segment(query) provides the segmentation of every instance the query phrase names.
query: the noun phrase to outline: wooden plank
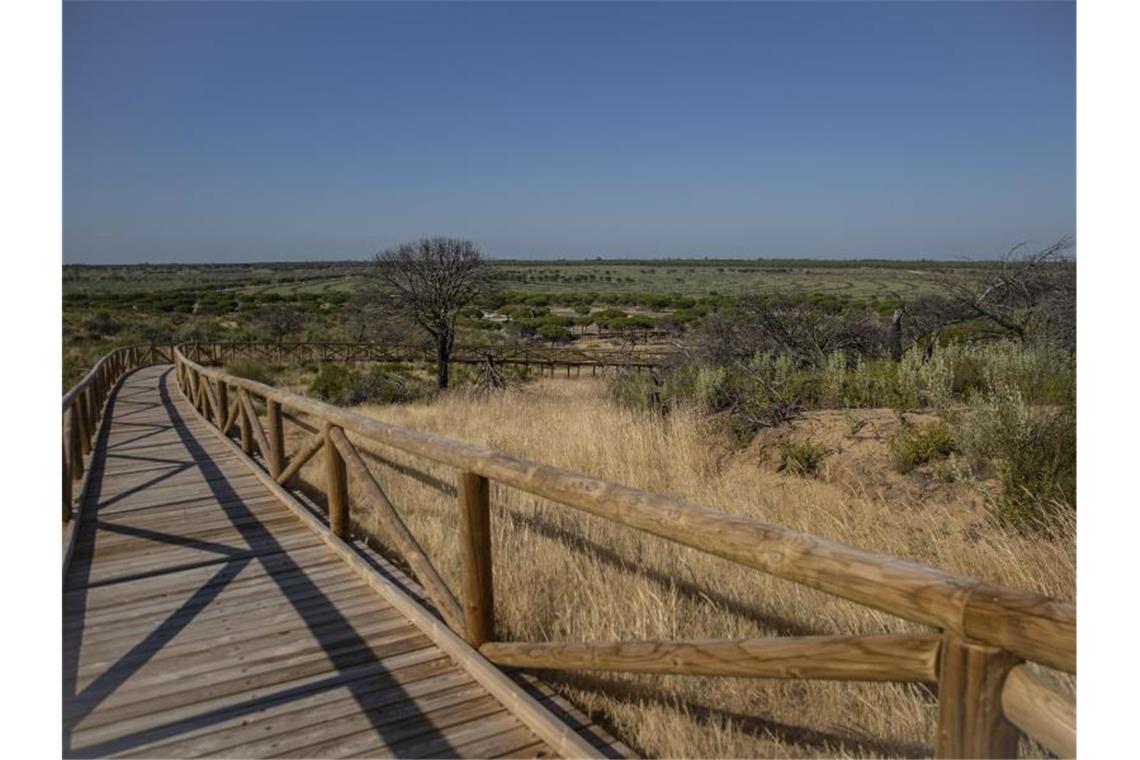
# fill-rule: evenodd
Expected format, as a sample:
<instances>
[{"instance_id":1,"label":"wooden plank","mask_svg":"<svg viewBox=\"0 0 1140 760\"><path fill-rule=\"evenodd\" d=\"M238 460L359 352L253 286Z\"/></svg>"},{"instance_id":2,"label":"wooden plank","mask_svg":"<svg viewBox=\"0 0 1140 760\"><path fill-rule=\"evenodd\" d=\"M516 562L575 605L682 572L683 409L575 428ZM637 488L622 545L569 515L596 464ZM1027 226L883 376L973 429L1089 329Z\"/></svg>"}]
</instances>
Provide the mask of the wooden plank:
<instances>
[{"instance_id":1,"label":"wooden plank","mask_svg":"<svg viewBox=\"0 0 1140 760\"><path fill-rule=\"evenodd\" d=\"M83 547L83 552L77 555L86 558L93 556L95 561L91 563L89 577L104 576L114 572L133 571L140 567L153 565L156 558L172 567L180 563L209 555L221 561L231 560L264 552L274 552L294 547L316 545L312 536L290 516L276 517L274 533L255 527L247 528L245 532L235 528L216 532L217 540L210 540L210 534L203 534L203 538L196 542L193 536L176 537L186 543L177 545L164 542L139 540L125 548L117 546L104 557L98 548Z\"/></svg>"},{"instance_id":2,"label":"wooden plank","mask_svg":"<svg viewBox=\"0 0 1140 760\"><path fill-rule=\"evenodd\" d=\"M188 647L201 641L239 639L267 629L271 630L300 624L322 626L334 620L347 621L351 625L367 622L372 616L388 615L390 611L376 607L374 599L362 594L349 594L338 600L339 607L313 597L299 600L296 608L281 600L272 607L246 612L239 608L201 620L180 620L173 623L150 623L91 636L85 631L68 634L65 638L65 646L82 646L80 662L108 658L121 659L136 651L156 652L154 640L175 648ZM172 636L163 633L174 625L181 626Z\"/></svg>"},{"instance_id":3,"label":"wooden plank","mask_svg":"<svg viewBox=\"0 0 1140 760\"><path fill-rule=\"evenodd\" d=\"M71 738L73 747L90 746L110 741L118 737L142 735L161 735L163 727L183 721L192 725L196 717L207 715L224 715L228 712L241 712L243 708L264 702L269 703L282 694L294 695L316 689L329 688L369 675L394 674L410 666L438 662L447 667L452 667L436 648L427 647L380 660L317 672L308 672L294 675L276 683L258 685L246 691L236 692L159 712L110 722L97 726L73 731Z\"/></svg>"},{"instance_id":4,"label":"wooden plank","mask_svg":"<svg viewBox=\"0 0 1140 760\"><path fill-rule=\"evenodd\" d=\"M486 709L476 711L473 703L467 716L456 710L450 711L440 720L441 726L436 730L412 740L389 745L393 756L403 758L435 758L467 743L496 735L516 727L518 723L513 716L506 712L493 713ZM360 752L352 756L360 756Z\"/></svg>"},{"instance_id":5,"label":"wooden plank","mask_svg":"<svg viewBox=\"0 0 1140 760\"><path fill-rule=\"evenodd\" d=\"M535 743L536 736L524 726L518 726L506 731L459 744L452 749L457 757L487 758L508 755L525 747L538 747L540 751L535 754L528 754L532 757L540 755L545 745Z\"/></svg>"},{"instance_id":6,"label":"wooden plank","mask_svg":"<svg viewBox=\"0 0 1140 760\"><path fill-rule=\"evenodd\" d=\"M101 519L109 519L114 516L162 511L187 510L187 514L214 505L222 507L237 505L250 505L262 503L266 500L266 494L254 492L228 494L221 497L208 489L187 494L161 493L151 498L147 498L145 492L118 500L113 504L100 506L99 513Z\"/></svg>"},{"instance_id":7,"label":"wooden plank","mask_svg":"<svg viewBox=\"0 0 1140 760\"><path fill-rule=\"evenodd\" d=\"M278 514L238 517L228 521L224 519L202 526L201 530L189 536L177 534L177 524L163 523L151 527L121 526L123 533L111 530L109 526L101 530L95 541L86 543L77 549L77 558L90 562L116 561L128 558L150 556L176 547L181 550L217 551L217 553L248 550L254 547L253 541L272 541L269 532L279 529L285 532L297 529L296 520L291 514Z\"/></svg>"},{"instance_id":8,"label":"wooden plank","mask_svg":"<svg viewBox=\"0 0 1140 760\"><path fill-rule=\"evenodd\" d=\"M222 753L228 758L280 757L296 751L312 752L314 744L329 748L317 750L316 756L331 756L341 751L335 748L338 742L343 746L346 735L353 746L381 746L380 738L396 735L406 736L411 730L430 731L433 717L455 711L470 703L490 700L483 688L464 674L451 673L426 684L435 688L411 689L404 687L361 695L326 706L314 716L306 715L286 726L289 730L266 735L254 732L263 726L254 726L254 731L248 731L244 742L226 747ZM458 684L441 689L438 684Z\"/></svg>"},{"instance_id":9,"label":"wooden plank","mask_svg":"<svg viewBox=\"0 0 1140 760\"><path fill-rule=\"evenodd\" d=\"M561 670L591 670L709 676L919 682L934 683L938 681L937 661L941 638L935 634L900 634L871 636L821 636L734 640L647 641L580 643L544 643L488 642L478 649L491 662L506 666Z\"/></svg>"},{"instance_id":10,"label":"wooden plank","mask_svg":"<svg viewBox=\"0 0 1140 760\"><path fill-rule=\"evenodd\" d=\"M1076 729L1076 706L1074 698L1034 674L1027 664L1014 666L1008 673L1001 692L1001 707L1006 718L1025 733L1062 758L1076 757L1077 750Z\"/></svg>"},{"instance_id":11,"label":"wooden plank","mask_svg":"<svg viewBox=\"0 0 1140 760\"><path fill-rule=\"evenodd\" d=\"M196 590L204 587L217 572L217 568L199 567L139 580L113 588L108 587L68 590L63 595L65 614L84 610L91 611L109 607L116 607L150 600L160 595ZM230 585L249 579L262 582L269 578L287 577L288 572L307 572L314 568L321 569L329 563L340 562L339 558L332 556L322 544L308 549L297 550L289 554L282 553L260 558L258 562L249 564Z\"/></svg>"},{"instance_id":12,"label":"wooden plank","mask_svg":"<svg viewBox=\"0 0 1140 760\"><path fill-rule=\"evenodd\" d=\"M407 621L399 616L394 619L375 620L359 627L345 625L336 620L320 628L319 639L304 626L300 629L289 627L276 632L277 636L220 646L218 651L192 652L161 659L143 659L126 660L121 666L117 660L115 667L134 666L129 680L110 697L99 703L99 709L116 705L115 699L135 701L136 696L148 690L161 694L226 680L236 674L249 675L259 672L263 666L270 669L311 661L327 662L334 657L340 662L350 653L372 649L379 652L384 645L407 644L421 634ZM79 681L94 680L88 672Z\"/></svg>"},{"instance_id":13,"label":"wooden plank","mask_svg":"<svg viewBox=\"0 0 1140 760\"><path fill-rule=\"evenodd\" d=\"M192 669L204 670L225 667L241 666L247 657L254 662L270 644L288 644L296 647L313 646L318 640L323 648L354 632L363 637L407 627L409 623L397 611L382 608L346 605L344 610L318 608L312 612L276 623L259 626L236 627L231 625L210 636L201 635L194 624L187 628L195 637L177 638L164 642L157 648L133 647L124 652L122 646L126 641L117 642L120 646L103 646L101 651L83 651L77 675L78 680L99 675L109 667L135 666L139 668L130 680L132 688L140 683L135 677L144 678L147 672L160 667L188 672Z\"/></svg>"},{"instance_id":14,"label":"wooden plank","mask_svg":"<svg viewBox=\"0 0 1140 760\"><path fill-rule=\"evenodd\" d=\"M487 694L456 705L448 706L422 716L419 720L407 721L393 726L380 737L363 716L356 720L356 731L332 739L282 752L277 757L290 758L376 756L398 757L402 758L413 757L418 750L441 747L433 756L441 756L450 745L450 739L459 727L464 727L469 735L471 722L489 725L518 725L518 719L503 710L503 706Z\"/></svg>"},{"instance_id":15,"label":"wooden plank","mask_svg":"<svg viewBox=\"0 0 1140 760\"><path fill-rule=\"evenodd\" d=\"M352 579L360 581L340 563L319 565L316 570L300 567L279 574L256 576L239 575L231 580L214 578L208 579L208 584L198 584L188 588L182 587L169 590L166 586L156 590L154 594L130 602L93 608L87 605L71 604L70 609L65 604L64 615L82 611L82 625L69 621L64 621L64 631L73 625L77 628L91 628L106 622L126 621L151 613L172 612L183 606L191 595L197 593L208 593L211 588L225 586L224 601L229 601L256 594L263 594L271 590L287 593L295 587L310 584L317 584L324 588L343 580Z\"/></svg>"},{"instance_id":16,"label":"wooden plank","mask_svg":"<svg viewBox=\"0 0 1140 760\"><path fill-rule=\"evenodd\" d=\"M271 545L259 544L226 556L191 550L185 550L158 555L148 555L142 560L133 559L94 564L86 574L85 579L81 579L74 571L68 575L69 588L77 588L130 581L146 576L206 565L217 565L243 559L250 559L268 554L317 545L313 539L302 530L281 538Z\"/></svg>"},{"instance_id":17,"label":"wooden plank","mask_svg":"<svg viewBox=\"0 0 1140 760\"><path fill-rule=\"evenodd\" d=\"M147 747L145 752L131 753L127 756L168 757L183 757L208 755L241 756L271 756L292 745L296 737L307 728L329 726L332 720L354 712L365 710L376 711L386 722L390 713L385 709L407 700L464 688L471 688L474 683L469 676L455 668L441 669L436 660L434 669L428 670L423 666L411 677L397 682L389 678L362 679L346 687L323 691L311 696L279 705L270 705L236 723L232 722L175 741ZM411 668L396 673L410 673Z\"/></svg>"},{"instance_id":18,"label":"wooden plank","mask_svg":"<svg viewBox=\"0 0 1140 760\"><path fill-rule=\"evenodd\" d=\"M380 637L366 644L346 645L327 652L322 650L301 655L267 659L242 669L187 676L175 683L164 682L133 689L121 688L98 703L95 710L81 719L76 726L80 730L116 723L131 718L153 715L164 721L168 711L245 693L256 687L267 687L317 673L325 673L338 668L363 664L431 648L430 643L422 634L411 627L395 635ZM65 714L92 705L81 696L65 704Z\"/></svg>"},{"instance_id":19,"label":"wooden plank","mask_svg":"<svg viewBox=\"0 0 1140 760\"><path fill-rule=\"evenodd\" d=\"M336 602L350 603L368 591L357 577L331 578L321 585L301 583L302 589L266 587L258 590L254 598L224 593L215 597L207 609L182 614L179 608L140 609L138 613L108 620L93 620L91 626L66 621L64 630L65 634L75 631L83 631L88 645L117 636L143 638L140 634L160 625L172 626L180 623L192 621L195 629L199 629L209 622L220 619L228 624L227 617L235 613L254 614L261 610L303 613L313 608L330 607Z\"/></svg>"}]
</instances>

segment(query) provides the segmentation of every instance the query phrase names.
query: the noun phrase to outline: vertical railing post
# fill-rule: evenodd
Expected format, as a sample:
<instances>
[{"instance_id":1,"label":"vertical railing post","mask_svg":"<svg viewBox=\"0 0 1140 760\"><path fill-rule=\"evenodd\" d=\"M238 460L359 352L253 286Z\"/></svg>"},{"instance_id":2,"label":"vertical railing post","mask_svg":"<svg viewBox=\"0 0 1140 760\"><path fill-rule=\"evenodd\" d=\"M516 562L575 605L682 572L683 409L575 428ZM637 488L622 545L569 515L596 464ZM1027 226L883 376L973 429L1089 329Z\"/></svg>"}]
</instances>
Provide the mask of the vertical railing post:
<instances>
[{"instance_id":1,"label":"vertical railing post","mask_svg":"<svg viewBox=\"0 0 1140 760\"><path fill-rule=\"evenodd\" d=\"M284 470L284 442L281 407L277 401L270 399L266 399L267 437L270 451L266 453L267 464L271 475L275 478Z\"/></svg>"},{"instance_id":2,"label":"vertical railing post","mask_svg":"<svg viewBox=\"0 0 1140 760\"><path fill-rule=\"evenodd\" d=\"M66 523L70 521L72 517L72 503L73 499L72 476L71 468L67 451L67 441L65 440L63 445L62 458L62 500L63 522ZM69 431L65 438L70 438Z\"/></svg>"},{"instance_id":3,"label":"vertical railing post","mask_svg":"<svg viewBox=\"0 0 1140 760\"><path fill-rule=\"evenodd\" d=\"M249 456L253 456L253 443L252 422L248 417L245 410L245 405L241 403L241 399L242 389L239 387L237 391L238 395L239 405L240 435L242 448L245 454Z\"/></svg>"},{"instance_id":4,"label":"vertical railing post","mask_svg":"<svg viewBox=\"0 0 1140 760\"><path fill-rule=\"evenodd\" d=\"M935 758L997 758L1016 757L1020 731L1005 718L1001 708L1001 692L1007 673L1021 661L1014 655L994 647L968 642L953 634L945 633L940 654L938 735Z\"/></svg>"},{"instance_id":5,"label":"vertical railing post","mask_svg":"<svg viewBox=\"0 0 1140 760\"><path fill-rule=\"evenodd\" d=\"M87 387L76 396L73 406L78 421L79 447L80 454L84 456L90 452L90 434L87 398Z\"/></svg>"},{"instance_id":6,"label":"vertical railing post","mask_svg":"<svg viewBox=\"0 0 1140 760\"><path fill-rule=\"evenodd\" d=\"M330 526L334 534L344 539L351 538L349 512L346 464L331 437L334 426L326 424L324 430L325 481Z\"/></svg>"},{"instance_id":7,"label":"vertical railing post","mask_svg":"<svg viewBox=\"0 0 1140 760\"><path fill-rule=\"evenodd\" d=\"M225 425L229 415L228 384L222 379L217 380L217 397L221 411L222 418L219 422L219 428Z\"/></svg>"},{"instance_id":8,"label":"vertical railing post","mask_svg":"<svg viewBox=\"0 0 1140 760\"><path fill-rule=\"evenodd\" d=\"M70 432L69 439L72 480L77 480L83 476L84 469L81 439L81 431L79 427L79 415L75 401L69 409L69 426Z\"/></svg>"},{"instance_id":9,"label":"vertical railing post","mask_svg":"<svg viewBox=\"0 0 1140 760\"><path fill-rule=\"evenodd\" d=\"M85 390L86 402L88 446L89 449L94 446L94 438L95 428L98 418L98 401L94 384L90 382Z\"/></svg>"},{"instance_id":10,"label":"vertical railing post","mask_svg":"<svg viewBox=\"0 0 1140 760\"><path fill-rule=\"evenodd\" d=\"M460 542L462 569L462 604L465 620L465 636L469 644L475 648L494 638L494 614L489 495L489 480L473 472L461 472L458 479L458 492L460 520Z\"/></svg>"}]
</instances>

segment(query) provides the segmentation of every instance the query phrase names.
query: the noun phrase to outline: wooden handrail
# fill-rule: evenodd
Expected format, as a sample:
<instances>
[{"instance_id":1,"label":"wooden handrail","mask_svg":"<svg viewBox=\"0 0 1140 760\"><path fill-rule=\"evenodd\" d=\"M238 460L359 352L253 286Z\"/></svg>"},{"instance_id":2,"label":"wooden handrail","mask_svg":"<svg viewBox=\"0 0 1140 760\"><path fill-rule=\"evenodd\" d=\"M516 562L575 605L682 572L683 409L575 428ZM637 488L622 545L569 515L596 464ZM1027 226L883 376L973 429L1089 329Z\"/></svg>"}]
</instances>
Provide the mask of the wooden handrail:
<instances>
[{"instance_id":1,"label":"wooden handrail","mask_svg":"<svg viewBox=\"0 0 1140 760\"><path fill-rule=\"evenodd\" d=\"M872 636L823 636L735 640L648 641L587 643L535 642L486 643L479 647L480 653L499 665L543 669L571 669L668 674L741 677L916 682L937 683L940 637L936 634L900 634Z\"/></svg>"},{"instance_id":2,"label":"wooden handrail","mask_svg":"<svg viewBox=\"0 0 1140 760\"><path fill-rule=\"evenodd\" d=\"M162 361L174 361L174 347L166 348L169 358L156 346L131 345L117 348L100 357L92 368L62 396L62 420L63 448L62 486L63 520L65 525L71 521L75 512L76 500L82 499L86 488L86 480L76 490L74 481L83 479L87 470L84 464L84 457L91 453L102 426L104 410L111 391L126 373L141 366ZM65 548L65 563L69 552Z\"/></svg>"},{"instance_id":3,"label":"wooden handrail","mask_svg":"<svg viewBox=\"0 0 1140 760\"><path fill-rule=\"evenodd\" d=\"M642 491L478 446L389 424L345 409L195 363L177 348L174 357L184 374L236 386L240 391L305 415L325 426L325 450L350 463L355 475L369 491L380 491L345 432L454 468L461 477L460 508L474 510L463 518L464 603L461 609L437 588L432 595L453 629L464 633L465 620L479 629L465 633L491 659L504 664L567 662L571 668L604 661L621 669L643 669L647 672L683 672L687 666L719 675L738 666L759 676L778 677L779 665L764 665L760 654L730 666L713 663L718 654L790 647L807 659L818 642L771 641L725 642L612 642L608 644L488 643L492 633L489 537L482 537L482 495L493 481L903 618L940 629L940 636L906 636L889 642L900 647L891 663L866 655L862 666L844 670L843 658L890 637L839 637L823 644L840 659L803 665L805 677L897 677L903 680L937 681L942 695L938 755L995 756L1008 751L1013 729L997 706L1003 684L1022 658L1075 673L1076 608L1073 604L951 573L750 518L720 512L681 499ZM673 647L683 665L663 666L643 663L641 646ZM431 567L413 539L404 549ZM371 497L387 512L391 507L382 491ZM312 457L312 445L298 453ZM296 472L291 462L284 472Z\"/></svg>"},{"instance_id":4,"label":"wooden handrail","mask_svg":"<svg viewBox=\"0 0 1140 760\"><path fill-rule=\"evenodd\" d=\"M1076 705L1072 696L1064 693L1036 675L1025 665L1019 665L1011 670L1004 682L1001 693L1001 705L1004 713L1012 723L1062 758L1076 757Z\"/></svg>"}]
</instances>

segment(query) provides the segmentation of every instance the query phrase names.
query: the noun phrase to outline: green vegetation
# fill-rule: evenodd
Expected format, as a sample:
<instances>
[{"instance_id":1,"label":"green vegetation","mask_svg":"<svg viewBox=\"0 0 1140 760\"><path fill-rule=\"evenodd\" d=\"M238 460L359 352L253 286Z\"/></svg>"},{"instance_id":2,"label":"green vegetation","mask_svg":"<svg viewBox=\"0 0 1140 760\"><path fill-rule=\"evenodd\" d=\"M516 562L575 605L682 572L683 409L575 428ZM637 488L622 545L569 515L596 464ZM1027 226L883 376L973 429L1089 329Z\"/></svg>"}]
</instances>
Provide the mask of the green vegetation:
<instances>
[{"instance_id":1,"label":"green vegetation","mask_svg":"<svg viewBox=\"0 0 1140 760\"><path fill-rule=\"evenodd\" d=\"M955 445L951 429L945 421L940 420L926 425L905 425L902 431L891 440L890 446L896 468L900 472L905 474L920 466L945 458L954 452Z\"/></svg>"},{"instance_id":2,"label":"green vegetation","mask_svg":"<svg viewBox=\"0 0 1140 760\"><path fill-rule=\"evenodd\" d=\"M901 304L936 292L932 274L983 269L992 265L936 262L740 260L579 261L575 262L492 262L493 289L460 315L458 340L461 344L527 340L566 342L597 334L644 341L652 335L681 335L698 328L710 314L731 313L740 294L774 293L832 310L888 315ZM369 261L216 265L64 266L63 271L64 387L76 381L99 356L120 345L149 342L290 340L337 341L412 339L415 331L376 323L356 297L369 270ZM487 318L495 314L506 315L510 322Z\"/></svg>"},{"instance_id":3,"label":"green vegetation","mask_svg":"<svg viewBox=\"0 0 1140 760\"><path fill-rule=\"evenodd\" d=\"M368 402L384 404L409 402L431 396L432 385L407 368L392 368L386 365L376 366L363 370L340 364L323 364L308 387L309 394L324 401L341 406L351 406Z\"/></svg>"},{"instance_id":4,"label":"green vegetation","mask_svg":"<svg viewBox=\"0 0 1140 760\"><path fill-rule=\"evenodd\" d=\"M785 441L781 443L779 448L780 460L780 470L803 476L810 476L815 474L828 452L824 446L806 439L805 441Z\"/></svg>"},{"instance_id":5,"label":"green vegetation","mask_svg":"<svg viewBox=\"0 0 1140 760\"><path fill-rule=\"evenodd\" d=\"M232 360L224 365L225 371L233 375L269 385L273 384L277 375L277 368L259 360L242 358Z\"/></svg>"},{"instance_id":6,"label":"green vegetation","mask_svg":"<svg viewBox=\"0 0 1140 760\"><path fill-rule=\"evenodd\" d=\"M995 507L1000 520L1029 529L1048 524L1049 514L1076 507L1075 429L1075 357L1063 349L1041 344L1000 341L987 344L954 344L938 348L929 356L917 346L905 351L900 361L875 356L848 358L842 351L831 352L820 363L798 362L791 353L758 353L746 359L718 361L696 358L673 368L656 382L630 373L611 381L611 396L628 406L668 411L689 404L723 420L731 437L740 445L748 444L760 429L776 428L814 409L894 408L899 411L929 410L941 418L925 425L909 425L889 443L896 468L904 474L924 465L938 465L938 477L957 477L957 465L947 468L947 458L959 454L966 478L996 477L1003 486ZM790 471L810 474L811 452L781 448L781 463Z\"/></svg>"},{"instance_id":7,"label":"green vegetation","mask_svg":"<svg viewBox=\"0 0 1140 760\"><path fill-rule=\"evenodd\" d=\"M1030 404L1014 384L1003 384L989 392L975 396L967 411L956 417L957 438L972 467L981 473L994 472L1003 484L998 516L1008 523L1029 529L1049 528L1052 514L1072 508L1076 502L1076 416L1074 403L1046 406Z\"/></svg>"}]
</instances>

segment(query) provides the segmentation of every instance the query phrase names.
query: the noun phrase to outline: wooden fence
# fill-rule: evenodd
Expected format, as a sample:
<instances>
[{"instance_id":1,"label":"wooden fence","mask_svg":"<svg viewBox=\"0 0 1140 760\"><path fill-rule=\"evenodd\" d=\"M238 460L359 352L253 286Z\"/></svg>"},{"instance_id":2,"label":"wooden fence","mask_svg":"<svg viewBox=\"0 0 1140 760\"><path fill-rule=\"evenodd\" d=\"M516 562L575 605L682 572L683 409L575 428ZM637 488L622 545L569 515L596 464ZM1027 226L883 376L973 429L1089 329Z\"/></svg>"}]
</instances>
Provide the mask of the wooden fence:
<instances>
[{"instance_id":1,"label":"wooden fence","mask_svg":"<svg viewBox=\"0 0 1140 760\"><path fill-rule=\"evenodd\" d=\"M85 457L89 455L101 426L107 397L122 376L138 367L156 363L168 363L173 361L173 347L128 346L111 351L102 357L88 373L63 396L62 438L63 449L62 488L63 520L65 525L72 520L76 501L85 488Z\"/></svg>"},{"instance_id":2,"label":"wooden fence","mask_svg":"<svg viewBox=\"0 0 1140 760\"><path fill-rule=\"evenodd\" d=\"M367 343L302 342L223 342L219 343L193 343L182 346L186 356L194 361L220 365L234 359L249 358L272 362L328 362L351 363L402 362L436 362L436 355L431 347L412 345L387 345ZM450 361L456 364L510 366L522 367L553 376L564 370L566 377L580 376L584 368L589 368L591 376L610 368L645 371L661 365L669 359L670 353L651 351L624 351L612 349L584 349L529 346L484 346L476 347L456 346Z\"/></svg>"},{"instance_id":3,"label":"wooden fence","mask_svg":"<svg viewBox=\"0 0 1140 760\"><path fill-rule=\"evenodd\" d=\"M1021 731L1064 757L1076 752L1075 700L1037 675L1027 661L1075 674L1076 609L1073 605L1015 589L968 578L666 496L645 492L465 443L396 426L191 361L182 350L174 350L178 384L200 413L228 435L234 430L248 456L260 451L268 481L283 487L323 448L325 493L333 532L349 537L348 479L358 482L391 543L412 570L445 622L491 662L505 666L746 677L918 682L936 685L939 699L938 757L1005 757L1015 755ZM491 481L934 628L928 633L858 636L824 636L727 640L589 642L507 642L494 640L489 492ZM448 466L456 470L462 579L458 598L439 575L345 432ZM283 424L289 418L315 434L289 458L285 454ZM319 422L316 428L296 418L294 412ZM264 401L264 426L254 402Z\"/></svg>"}]
</instances>

